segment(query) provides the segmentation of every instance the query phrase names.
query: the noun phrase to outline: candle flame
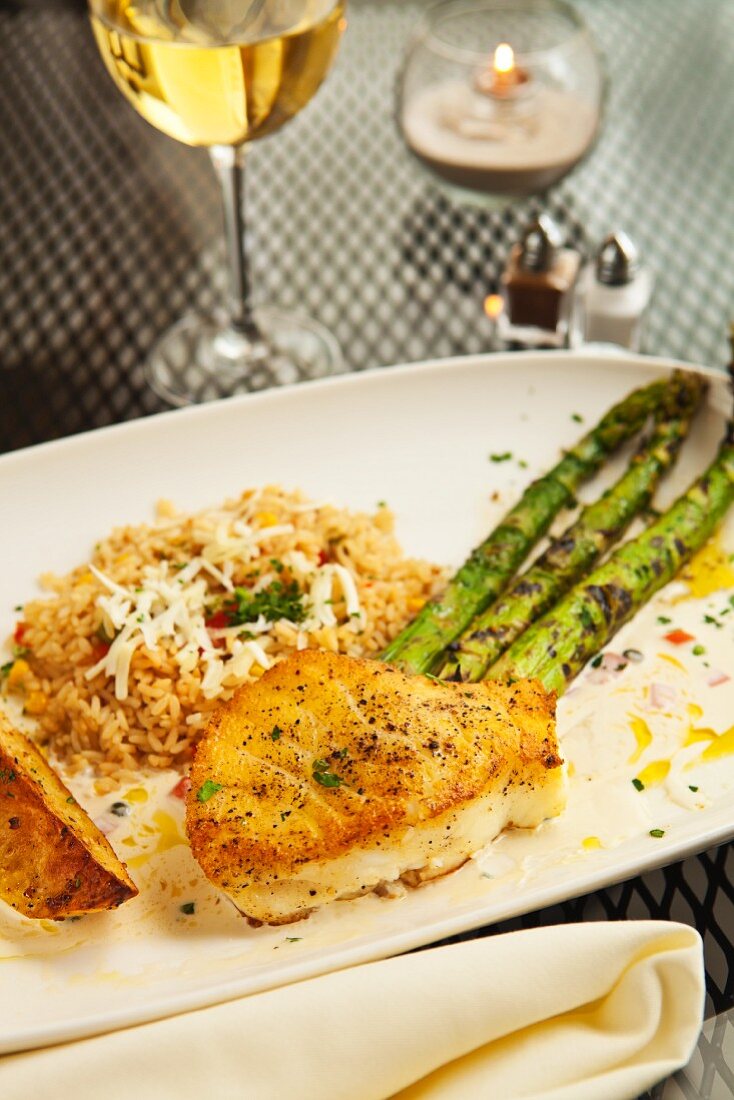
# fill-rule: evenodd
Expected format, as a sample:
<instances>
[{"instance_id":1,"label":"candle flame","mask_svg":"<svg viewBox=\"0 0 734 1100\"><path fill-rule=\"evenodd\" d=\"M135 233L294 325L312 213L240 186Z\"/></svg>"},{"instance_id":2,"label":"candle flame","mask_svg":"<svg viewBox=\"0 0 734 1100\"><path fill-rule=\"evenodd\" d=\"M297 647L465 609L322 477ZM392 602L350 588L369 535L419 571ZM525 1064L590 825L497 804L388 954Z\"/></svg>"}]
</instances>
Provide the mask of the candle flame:
<instances>
[{"instance_id":1,"label":"candle flame","mask_svg":"<svg viewBox=\"0 0 734 1100\"><path fill-rule=\"evenodd\" d=\"M484 310L488 318L493 321L497 320L502 312L504 307L504 302L502 296L498 294L491 294L484 300Z\"/></svg>"},{"instance_id":2,"label":"candle flame","mask_svg":"<svg viewBox=\"0 0 734 1100\"><path fill-rule=\"evenodd\" d=\"M513 49L508 43L501 43L497 47L494 53L493 66L495 72L499 74L509 74L515 69L515 58Z\"/></svg>"}]
</instances>

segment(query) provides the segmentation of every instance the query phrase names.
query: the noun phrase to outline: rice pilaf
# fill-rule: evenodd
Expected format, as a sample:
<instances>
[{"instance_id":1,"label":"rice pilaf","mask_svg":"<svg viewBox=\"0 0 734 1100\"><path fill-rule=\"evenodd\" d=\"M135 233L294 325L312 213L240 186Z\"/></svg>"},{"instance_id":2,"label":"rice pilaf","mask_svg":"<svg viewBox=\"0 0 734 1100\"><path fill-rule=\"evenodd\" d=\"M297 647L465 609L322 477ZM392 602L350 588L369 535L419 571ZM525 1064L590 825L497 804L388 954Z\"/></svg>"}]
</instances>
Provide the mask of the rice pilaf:
<instances>
[{"instance_id":1,"label":"rice pilaf","mask_svg":"<svg viewBox=\"0 0 734 1100\"><path fill-rule=\"evenodd\" d=\"M42 585L53 595L26 603L14 635L15 660L5 666L5 691L21 697L25 712L38 722L38 739L74 773L92 766L100 794L133 777L142 766L164 768L186 763L214 705L297 648L322 648L355 656L376 655L441 587L445 572L438 566L404 557L393 533L393 515L382 505L372 514L352 513L273 486L249 491L217 508L185 516L162 502L155 523L120 528L95 546L91 560L63 577L44 575Z\"/></svg>"}]
</instances>

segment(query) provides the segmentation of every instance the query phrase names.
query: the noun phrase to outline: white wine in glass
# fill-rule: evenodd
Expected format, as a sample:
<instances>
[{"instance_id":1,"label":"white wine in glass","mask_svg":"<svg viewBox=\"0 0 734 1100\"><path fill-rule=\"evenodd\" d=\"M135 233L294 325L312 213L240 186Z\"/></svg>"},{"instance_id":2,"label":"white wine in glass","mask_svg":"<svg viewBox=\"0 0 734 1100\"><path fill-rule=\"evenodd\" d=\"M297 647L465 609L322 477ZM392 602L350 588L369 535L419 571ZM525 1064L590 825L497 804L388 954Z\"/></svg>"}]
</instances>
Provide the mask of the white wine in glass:
<instances>
[{"instance_id":1,"label":"white wine in glass","mask_svg":"<svg viewBox=\"0 0 734 1100\"><path fill-rule=\"evenodd\" d=\"M220 316L187 315L165 334L151 352L147 365L148 380L159 395L173 404L184 404L281 383L329 375L340 369L342 359L333 337L315 322L270 309L253 309L244 239L244 165L248 142L273 133L300 111L315 94L332 64L344 26L345 0L89 0L95 39L111 77L139 113L157 128L185 144L208 147L222 186L229 271L229 309Z\"/></svg>"}]
</instances>

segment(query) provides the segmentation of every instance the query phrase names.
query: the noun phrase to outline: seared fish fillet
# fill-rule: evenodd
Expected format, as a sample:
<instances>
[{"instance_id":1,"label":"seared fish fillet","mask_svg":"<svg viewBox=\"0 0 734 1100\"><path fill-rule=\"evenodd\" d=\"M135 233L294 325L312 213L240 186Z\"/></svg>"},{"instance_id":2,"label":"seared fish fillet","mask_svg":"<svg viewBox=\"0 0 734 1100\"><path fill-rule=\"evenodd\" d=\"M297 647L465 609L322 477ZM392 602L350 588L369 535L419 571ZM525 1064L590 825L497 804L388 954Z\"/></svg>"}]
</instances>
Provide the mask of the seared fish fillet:
<instances>
[{"instance_id":1,"label":"seared fish fillet","mask_svg":"<svg viewBox=\"0 0 734 1100\"><path fill-rule=\"evenodd\" d=\"M254 922L286 923L304 916L323 903L364 893L400 880L413 886L457 868L507 826L531 827L560 812L564 804L564 780L554 727L555 698L534 682L462 684L443 684L421 676L409 677L383 663L305 650L284 660L217 710L196 752L187 802L187 829L194 855L208 877Z\"/></svg>"}]
</instances>

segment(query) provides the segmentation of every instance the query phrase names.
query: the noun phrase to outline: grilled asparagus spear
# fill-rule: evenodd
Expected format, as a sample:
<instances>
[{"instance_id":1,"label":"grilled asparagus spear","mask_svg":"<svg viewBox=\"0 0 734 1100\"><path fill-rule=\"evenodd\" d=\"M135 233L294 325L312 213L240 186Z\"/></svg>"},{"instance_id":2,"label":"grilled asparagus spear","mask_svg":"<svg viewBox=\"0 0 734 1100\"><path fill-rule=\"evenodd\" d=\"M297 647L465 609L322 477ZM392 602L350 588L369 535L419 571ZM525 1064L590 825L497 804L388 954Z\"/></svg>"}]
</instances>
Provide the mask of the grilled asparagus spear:
<instances>
[{"instance_id":1,"label":"grilled asparagus spear","mask_svg":"<svg viewBox=\"0 0 734 1100\"><path fill-rule=\"evenodd\" d=\"M656 426L650 438L641 445L621 479L598 500L584 509L579 517L511 587L505 594L474 621L458 641L449 646L450 652L439 674L442 678L476 683L500 656L535 620L552 606L619 538L632 520L648 503L662 474L673 463L688 432L692 417L705 388L702 377L677 371L656 414Z\"/></svg>"},{"instance_id":2,"label":"grilled asparagus spear","mask_svg":"<svg viewBox=\"0 0 734 1100\"><path fill-rule=\"evenodd\" d=\"M537 677L547 689L561 693L585 664L650 597L672 579L681 567L708 539L734 502L734 420L729 426L716 458L703 475L645 532L616 551L610 559L574 588L545 616L525 632L489 671L488 678L510 680L528 677Z\"/></svg>"},{"instance_id":3,"label":"grilled asparagus spear","mask_svg":"<svg viewBox=\"0 0 734 1100\"><path fill-rule=\"evenodd\" d=\"M658 382L633 392L607 412L597 425L570 450L550 472L530 485L518 503L470 556L450 581L441 598L425 605L416 617L383 651L381 658L407 671L428 672L446 646L460 635L474 617L499 595L537 541L542 537L561 508L570 504L578 487L598 470L607 456L638 431L663 398L667 382Z\"/></svg>"}]
</instances>

